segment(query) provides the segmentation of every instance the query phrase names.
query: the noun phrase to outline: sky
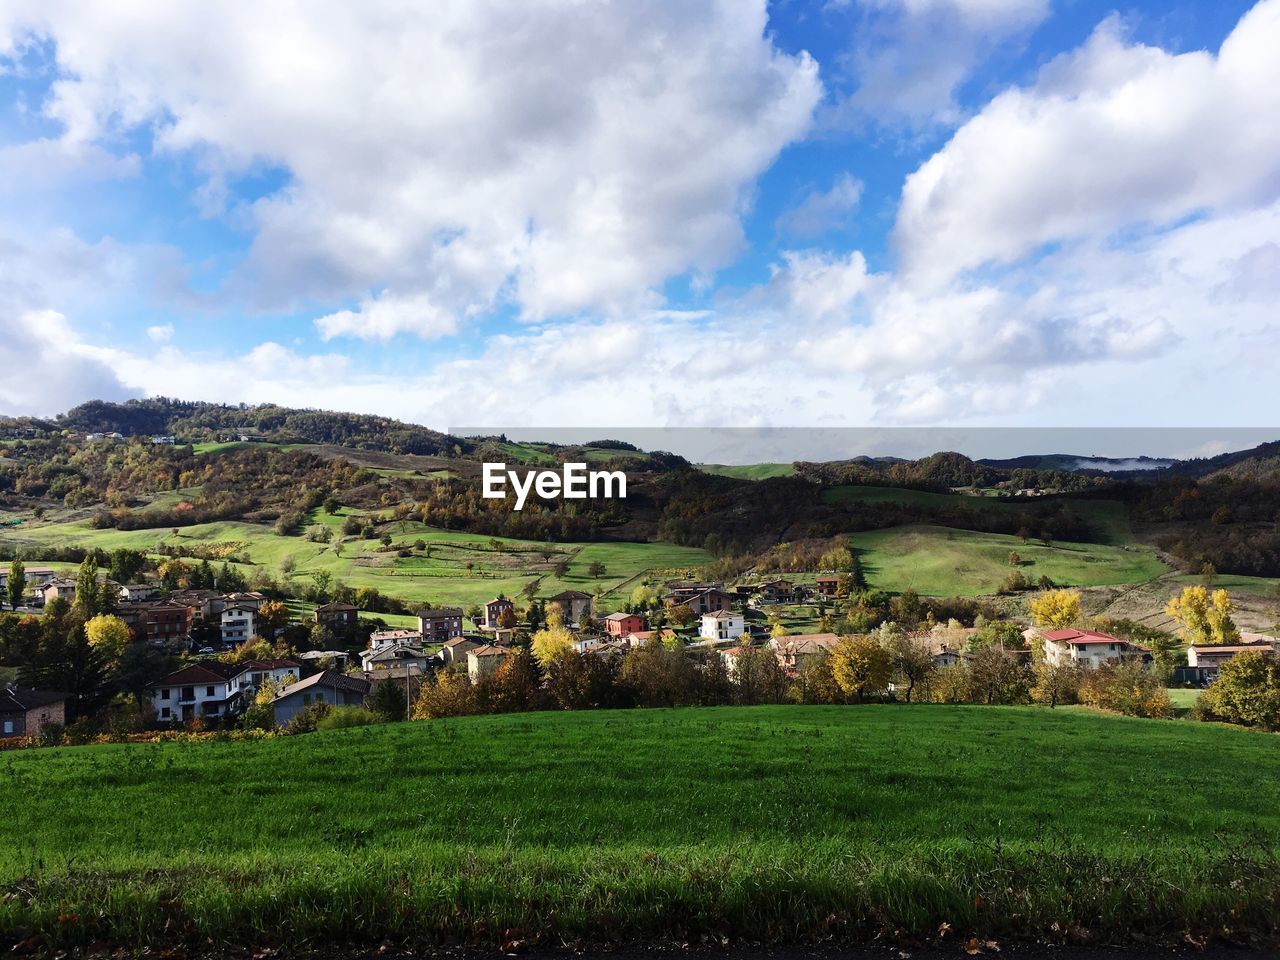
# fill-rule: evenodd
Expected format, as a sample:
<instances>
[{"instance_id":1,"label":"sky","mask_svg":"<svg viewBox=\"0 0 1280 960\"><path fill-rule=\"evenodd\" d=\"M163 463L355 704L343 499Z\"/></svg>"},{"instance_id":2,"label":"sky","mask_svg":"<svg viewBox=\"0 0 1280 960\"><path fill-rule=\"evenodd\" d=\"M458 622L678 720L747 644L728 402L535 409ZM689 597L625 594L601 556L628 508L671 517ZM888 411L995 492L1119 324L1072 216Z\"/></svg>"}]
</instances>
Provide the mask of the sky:
<instances>
[{"instance_id":1,"label":"sky","mask_svg":"<svg viewBox=\"0 0 1280 960\"><path fill-rule=\"evenodd\" d=\"M436 427L1268 427L1274 418L1280 310L1280 0L1104 3L1091 0L404 0L260 0L252 4L171 4L138 0L5 0L0 5L0 413L50 415L87 399L152 396L380 413Z\"/></svg>"}]
</instances>

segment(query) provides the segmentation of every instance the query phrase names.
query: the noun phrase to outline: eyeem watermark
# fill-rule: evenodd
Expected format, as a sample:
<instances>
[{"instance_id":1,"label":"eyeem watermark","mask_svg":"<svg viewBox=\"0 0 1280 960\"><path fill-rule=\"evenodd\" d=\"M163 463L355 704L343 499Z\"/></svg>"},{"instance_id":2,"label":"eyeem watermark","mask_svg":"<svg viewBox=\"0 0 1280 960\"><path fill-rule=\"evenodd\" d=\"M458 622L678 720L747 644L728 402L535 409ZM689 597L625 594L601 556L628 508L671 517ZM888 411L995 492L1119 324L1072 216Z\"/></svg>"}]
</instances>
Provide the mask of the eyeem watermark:
<instances>
[{"instance_id":1,"label":"eyeem watermark","mask_svg":"<svg viewBox=\"0 0 1280 960\"><path fill-rule=\"evenodd\" d=\"M483 472L482 497L490 499L506 499L508 483L515 494L514 511L521 511L531 491L542 499L585 499L589 498L626 499L627 476L623 471L588 471L586 463L564 463L561 472L547 470L519 472L507 469L504 463L485 462L482 466Z\"/></svg>"}]
</instances>

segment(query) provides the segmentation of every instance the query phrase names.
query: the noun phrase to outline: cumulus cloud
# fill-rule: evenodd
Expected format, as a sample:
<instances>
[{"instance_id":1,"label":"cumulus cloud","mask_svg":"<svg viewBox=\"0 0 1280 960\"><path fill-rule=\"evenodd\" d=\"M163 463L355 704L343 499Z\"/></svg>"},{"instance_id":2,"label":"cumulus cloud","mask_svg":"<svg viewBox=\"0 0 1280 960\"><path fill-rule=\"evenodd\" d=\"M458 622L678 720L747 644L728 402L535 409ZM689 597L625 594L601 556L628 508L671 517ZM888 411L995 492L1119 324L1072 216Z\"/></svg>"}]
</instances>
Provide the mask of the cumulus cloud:
<instances>
[{"instance_id":1,"label":"cumulus cloud","mask_svg":"<svg viewBox=\"0 0 1280 960\"><path fill-rule=\"evenodd\" d=\"M324 340L347 336L370 340L386 341L402 333L412 334L424 339L433 339L454 334L458 328L458 319L454 312L443 308L427 294L400 296L391 293L385 293L364 298L357 309L337 311L319 318L314 322Z\"/></svg>"},{"instance_id":2,"label":"cumulus cloud","mask_svg":"<svg viewBox=\"0 0 1280 960\"><path fill-rule=\"evenodd\" d=\"M816 63L777 51L767 36L765 0L613 0L590 7L558 0L456 0L417 7L390 0L357 4L292 0L196 7L89 5L63 0L16 0L0 18L0 48L52 39L59 73L45 108L69 144L110 144L119 132L150 131L157 151L189 155L210 180L203 202L216 204L227 179L265 165L287 171L288 185L258 200L246 211L257 234L237 283L262 306L290 307L392 290L407 303L427 292L438 309L459 316L509 297L529 319L651 304L664 281L690 271L714 271L736 254L743 242L740 220L752 183L786 145L804 134L821 93ZM325 318L331 335L391 329L437 336L444 321L414 319L374 298L363 321L341 313Z\"/></svg>"},{"instance_id":3,"label":"cumulus cloud","mask_svg":"<svg viewBox=\"0 0 1280 960\"><path fill-rule=\"evenodd\" d=\"M964 115L956 96L975 68L1003 45L1025 35L1050 14L1049 0L847 0L835 5L853 12L852 43L843 60L856 89L838 105L836 121L850 122L868 119L883 124L913 126L954 123Z\"/></svg>"},{"instance_id":4,"label":"cumulus cloud","mask_svg":"<svg viewBox=\"0 0 1280 960\"><path fill-rule=\"evenodd\" d=\"M148 338L155 343L167 343L172 339L174 332L174 327L172 323L149 326L146 331Z\"/></svg>"},{"instance_id":5,"label":"cumulus cloud","mask_svg":"<svg viewBox=\"0 0 1280 960\"><path fill-rule=\"evenodd\" d=\"M1133 224L1163 226L1194 214L1268 202L1280 191L1280 93L1280 0L1263 0L1241 19L1216 56L1203 51L1177 55L1126 40L1116 19L1103 23L1084 47L1045 66L1034 86L1003 92L957 132L948 144L906 180L895 231L905 270L925 282L936 282L987 263L1008 264L1053 243L1102 235Z\"/></svg>"},{"instance_id":6,"label":"cumulus cloud","mask_svg":"<svg viewBox=\"0 0 1280 960\"><path fill-rule=\"evenodd\" d=\"M90 397L112 400L124 399L130 394L110 364L83 347L62 314L49 310L13 313L0 307L0 414L48 416L66 409Z\"/></svg>"}]
</instances>

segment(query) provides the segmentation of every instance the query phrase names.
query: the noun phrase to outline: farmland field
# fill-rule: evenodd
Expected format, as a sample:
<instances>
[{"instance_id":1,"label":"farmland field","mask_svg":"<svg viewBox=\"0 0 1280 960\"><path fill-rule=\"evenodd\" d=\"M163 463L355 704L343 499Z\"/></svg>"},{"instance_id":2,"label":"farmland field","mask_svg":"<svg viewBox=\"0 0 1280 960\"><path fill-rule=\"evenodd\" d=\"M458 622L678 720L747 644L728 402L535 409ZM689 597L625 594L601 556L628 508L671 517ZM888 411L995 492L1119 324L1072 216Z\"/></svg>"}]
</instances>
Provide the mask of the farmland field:
<instances>
[{"instance_id":1,"label":"farmland field","mask_svg":"<svg viewBox=\"0 0 1280 960\"><path fill-rule=\"evenodd\" d=\"M744 465L698 464L698 470L708 473L740 479L757 480L779 477L792 476L796 473L793 463L760 463Z\"/></svg>"},{"instance_id":2,"label":"farmland field","mask_svg":"<svg viewBox=\"0 0 1280 960\"><path fill-rule=\"evenodd\" d=\"M1024 543L1017 537L926 525L911 525L855 534L851 538L872 587L897 591L910 588L925 596L973 596L993 593L1014 568L1009 564L1010 553L1017 552L1023 564L1017 568L1033 582L1046 575L1057 584L1076 586L1142 583L1168 571L1150 547L1056 542L1047 547L1036 541Z\"/></svg>"},{"instance_id":3,"label":"farmland field","mask_svg":"<svg viewBox=\"0 0 1280 960\"><path fill-rule=\"evenodd\" d=\"M370 727L261 741L59 748L0 755L0 891L0 942L34 928L67 945L102 940L138 945L180 937L204 944L284 939L294 946L389 938L483 943L590 940L683 942L724 935L751 940L869 939L895 930L929 938L946 922L957 937L1180 936L1230 926L1237 937L1277 933L1280 754L1274 737L1212 725L1126 719L1075 709L919 706L724 708L493 716Z\"/></svg>"},{"instance_id":4,"label":"farmland field","mask_svg":"<svg viewBox=\"0 0 1280 960\"><path fill-rule=\"evenodd\" d=\"M137 549L153 553L160 545L191 549L215 548L236 561L246 576L261 567L278 576L286 559L294 566L288 577L303 581L322 569L352 588L375 587L386 595L414 602L469 605L486 601L501 592L514 598L532 581L544 597L569 588L600 593L609 600L623 599L650 570L686 574L712 559L704 550L661 543L605 542L552 544L444 530L413 521L396 522L389 527L394 542L388 550L378 540L346 539L337 546L339 527L350 511L345 508L334 515L315 510L306 526L321 524L333 527L333 543L312 542L302 535L280 536L267 526L228 520L182 527L128 531L94 529L88 520L28 520L17 528L0 532L0 542L23 546L68 546ZM598 560L606 569L600 577L589 576L589 567ZM569 562L567 574L557 578L554 568L562 560ZM411 556L399 557L400 549L409 549ZM427 550L413 549L420 539Z\"/></svg>"}]
</instances>

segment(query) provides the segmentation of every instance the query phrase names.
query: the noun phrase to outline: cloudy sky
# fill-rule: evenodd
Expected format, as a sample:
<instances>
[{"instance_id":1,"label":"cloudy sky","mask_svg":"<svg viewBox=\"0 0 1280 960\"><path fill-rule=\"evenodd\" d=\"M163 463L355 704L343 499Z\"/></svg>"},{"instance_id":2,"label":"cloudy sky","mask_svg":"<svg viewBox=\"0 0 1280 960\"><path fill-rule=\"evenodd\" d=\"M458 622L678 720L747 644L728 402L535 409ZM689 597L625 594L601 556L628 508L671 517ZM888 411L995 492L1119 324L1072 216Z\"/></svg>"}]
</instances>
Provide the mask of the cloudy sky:
<instances>
[{"instance_id":1,"label":"cloudy sky","mask_svg":"<svg viewBox=\"0 0 1280 960\"><path fill-rule=\"evenodd\" d=\"M6 0L0 4L0 412L50 414L87 398L155 395L374 411L436 426L1263 425L1274 417L1280 313L1280 0L1134 0L565 0L260 0L254 3L181 4L142 0Z\"/></svg>"}]
</instances>

